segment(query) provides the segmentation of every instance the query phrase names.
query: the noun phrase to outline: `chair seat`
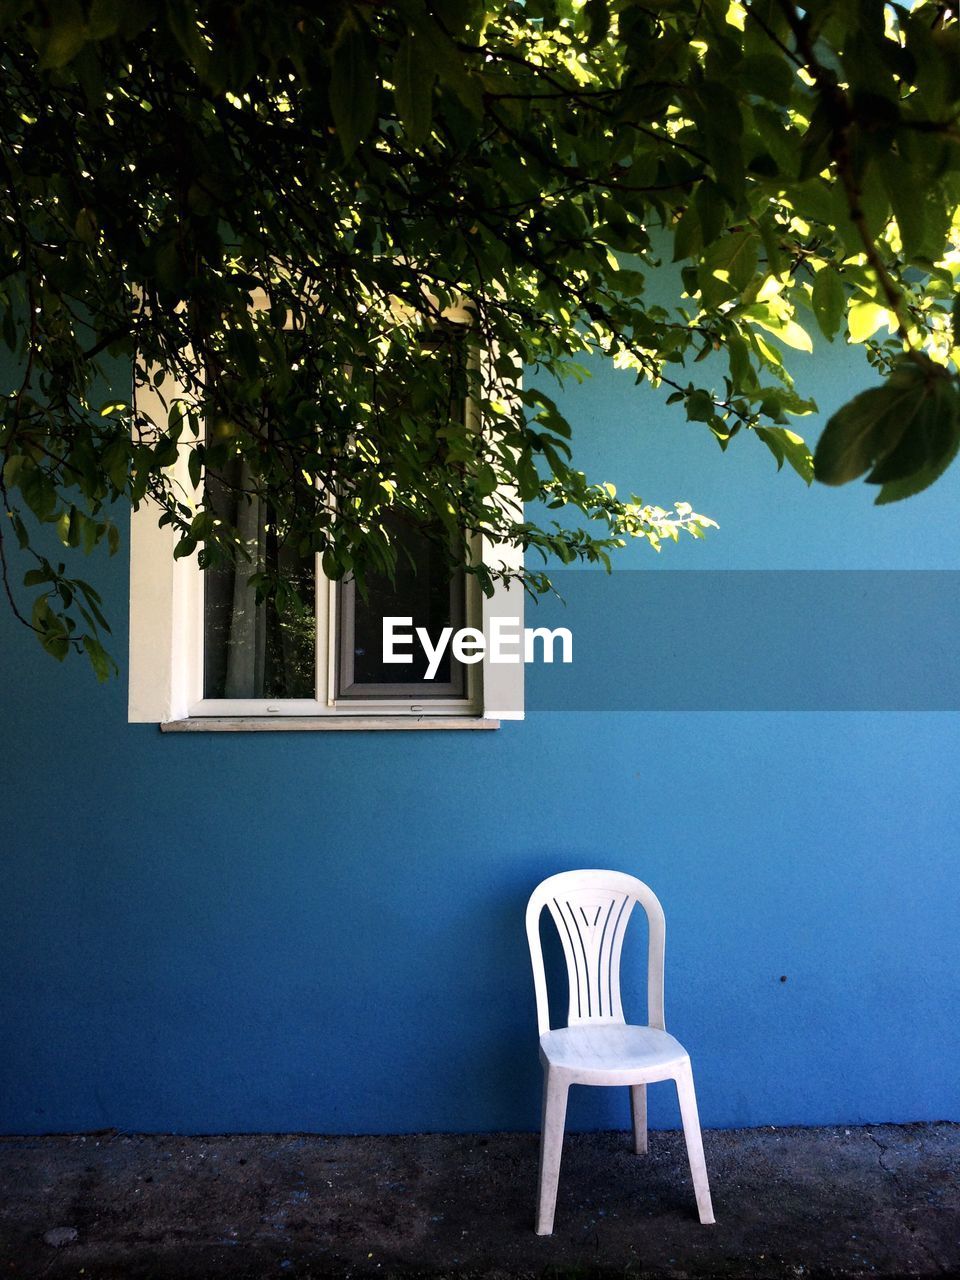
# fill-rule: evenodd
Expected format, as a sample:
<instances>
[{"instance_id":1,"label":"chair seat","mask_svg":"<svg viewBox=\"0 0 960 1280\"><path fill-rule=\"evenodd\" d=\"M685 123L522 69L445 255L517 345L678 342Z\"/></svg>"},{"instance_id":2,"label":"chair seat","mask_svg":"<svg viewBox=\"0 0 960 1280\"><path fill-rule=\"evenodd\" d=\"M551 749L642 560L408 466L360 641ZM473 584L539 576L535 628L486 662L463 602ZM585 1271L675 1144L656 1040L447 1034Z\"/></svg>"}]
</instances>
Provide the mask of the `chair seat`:
<instances>
[{"instance_id":1,"label":"chair seat","mask_svg":"<svg viewBox=\"0 0 960 1280\"><path fill-rule=\"evenodd\" d=\"M650 1027L614 1023L577 1025L549 1031L540 1038L541 1056L546 1063L582 1083L605 1084L621 1084L669 1078L677 1065L688 1060L688 1053L675 1038L665 1031Z\"/></svg>"}]
</instances>

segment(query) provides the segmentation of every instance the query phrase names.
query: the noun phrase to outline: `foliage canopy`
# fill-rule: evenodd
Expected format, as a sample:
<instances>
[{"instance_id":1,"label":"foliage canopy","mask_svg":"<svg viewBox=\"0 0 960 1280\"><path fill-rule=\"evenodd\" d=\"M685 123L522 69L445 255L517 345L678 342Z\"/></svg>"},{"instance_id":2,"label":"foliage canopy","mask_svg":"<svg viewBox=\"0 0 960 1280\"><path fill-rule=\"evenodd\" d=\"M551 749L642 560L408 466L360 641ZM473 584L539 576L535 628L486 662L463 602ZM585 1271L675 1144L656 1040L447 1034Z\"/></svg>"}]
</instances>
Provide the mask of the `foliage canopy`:
<instances>
[{"instance_id":1,"label":"foliage canopy","mask_svg":"<svg viewBox=\"0 0 960 1280\"><path fill-rule=\"evenodd\" d=\"M957 453L960 238L960 36L954 11L938 2L743 0L327 0L3 0L0 123L3 340L13 358L2 411L4 528L33 560L24 582L36 593L29 621L54 656L84 646L102 676L109 668L96 593L44 553L34 523L52 523L68 549L119 544L109 505L154 500L178 533L177 551L211 563L244 550L205 498L203 474L241 458L245 489L268 500L283 538L322 557L328 575L391 567L396 520L434 521L451 553L488 585L499 570L476 559L477 535L569 561L602 559L626 536L700 535L708 522L683 505L670 512L625 500L575 469L564 414L542 390L502 391L518 363L557 377L580 376L583 356L600 351L654 386L723 445L746 429L804 477L837 485L864 475L886 503L929 486ZM811 329L865 343L882 381L854 397L827 425L814 462L790 418L812 410L784 368L782 346L809 349ZM648 282L661 265L675 283L670 302L650 300ZM498 496L506 485L540 508L533 519ZM145 382L167 397L163 416L143 408ZM2 575L13 607L11 541L7 536ZM130 397L116 394L134 361L140 369ZM477 410L466 423L458 407L467 391ZM192 483L179 485L172 469L179 456Z\"/></svg>"}]
</instances>

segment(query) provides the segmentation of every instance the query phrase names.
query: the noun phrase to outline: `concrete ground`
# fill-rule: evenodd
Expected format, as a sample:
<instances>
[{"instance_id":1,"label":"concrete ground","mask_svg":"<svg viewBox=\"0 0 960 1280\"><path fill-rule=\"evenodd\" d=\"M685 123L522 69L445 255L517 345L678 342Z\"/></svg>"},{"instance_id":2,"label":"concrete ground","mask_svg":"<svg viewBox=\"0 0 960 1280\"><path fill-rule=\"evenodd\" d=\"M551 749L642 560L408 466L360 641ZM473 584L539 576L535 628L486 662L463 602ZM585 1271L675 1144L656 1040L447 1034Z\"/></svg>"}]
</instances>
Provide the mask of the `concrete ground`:
<instances>
[{"instance_id":1,"label":"concrete ground","mask_svg":"<svg viewBox=\"0 0 960 1280\"><path fill-rule=\"evenodd\" d=\"M699 1226L679 1133L653 1133L648 1157L632 1156L626 1134L572 1135L566 1141L554 1236L540 1239L532 1231L538 1141L534 1135L372 1137L264 1136L193 1137L102 1135L0 1139L0 1276L141 1280L346 1276L455 1277L505 1280L509 1277L690 1277L828 1277L960 1275L960 1125L945 1124L708 1132L704 1138L718 1225Z\"/></svg>"}]
</instances>

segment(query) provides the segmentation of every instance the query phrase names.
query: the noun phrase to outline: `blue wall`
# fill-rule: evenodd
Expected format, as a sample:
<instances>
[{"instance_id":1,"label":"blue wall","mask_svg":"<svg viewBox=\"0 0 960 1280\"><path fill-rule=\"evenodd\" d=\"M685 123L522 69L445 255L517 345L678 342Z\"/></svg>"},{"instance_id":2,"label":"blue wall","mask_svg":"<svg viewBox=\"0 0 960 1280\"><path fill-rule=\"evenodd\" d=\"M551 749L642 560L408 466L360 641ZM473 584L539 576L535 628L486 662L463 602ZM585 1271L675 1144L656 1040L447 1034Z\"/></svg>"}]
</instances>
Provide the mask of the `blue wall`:
<instances>
[{"instance_id":1,"label":"blue wall","mask_svg":"<svg viewBox=\"0 0 960 1280\"><path fill-rule=\"evenodd\" d=\"M706 1126L960 1119L960 976L957 782L960 716L951 712L541 712L495 733L171 735L126 723L124 681L100 689L79 663L54 664L2 613L5 726L0 876L0 1130L393 1131L536 1128L539 1117L535 1014L521 919L528 891L547 873L580 865L630 869L654 886L668 912L667 1024L691 1049ZM566 397L589 471L657 502L687 498L722 524L710 540L653 554L631 547L621 564L642 569L959 568L960 467L928 493L903 506L874 510L864 489L807 491L793 474L778 475L759 442L740 439L723 458L701 428L683 424L627 376L605 371ZM848 352L830 349L796 365L826 412L867 375ZM627 1123L625 1091L579 1090L571 1101L571 1124L585 1128ZM104 581L123 652L125 575L119 569ZM651 1123L670 1127L678 1121L668 1085L651 1093ZM624 655L643 659L629 635Z\"/></svg>"}]
</instances>

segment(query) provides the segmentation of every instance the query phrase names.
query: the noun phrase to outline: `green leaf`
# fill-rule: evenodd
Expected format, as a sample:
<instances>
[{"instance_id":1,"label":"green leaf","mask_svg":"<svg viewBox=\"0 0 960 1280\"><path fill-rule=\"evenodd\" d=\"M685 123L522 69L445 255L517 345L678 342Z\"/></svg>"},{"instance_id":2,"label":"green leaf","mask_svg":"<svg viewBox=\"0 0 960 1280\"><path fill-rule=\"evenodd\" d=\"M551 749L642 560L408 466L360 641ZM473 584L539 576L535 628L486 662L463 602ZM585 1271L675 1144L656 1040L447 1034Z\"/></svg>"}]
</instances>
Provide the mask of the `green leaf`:
<instances>
[{"instance_id":1,"label":"green leaf","mask_svg":"<svg viewBox=\"0 0 960 1280\"><path fill-rule=\"evenodd\" d=\"M394 61L393 74L395 99L398 114L413 145L423 145L429 137L432 117L434 83L436 76L424 46L415 33L408 33L401 41Z\"/></svg>"},{"instance_id":2,"label":"green leaf","mask_svg":"<svg viewBox=\"0 0 960 1280\"><path fill-rule=\"evenodd\" d=\"M821 330L831 343L841 327L845 311L846 297L842 283L835 269L829 265L820 269L815 276L812 291L812 307Z\"/></svg>"},{"instance_id":3,"label":"green leaf","mask_svg":"<svg viewBox=\"0 0 960 1280\"><path fill-rule=\"evenodd\" d=\"M707 423L711 422L716 415L716 409L713 398L705 389L695 389L685 398L685 407L688 421L701 421Z\"/></svg>"},{"instance_id":4,"label":"green leaf","mask_svg":"<svg viewBox=\"0 0 960 1280\"><path fill-rule=\"evenodd\" d=\"M483 85L466 58L441 24L425 12L423 5L414 3L402 5L404 16L425 50L424 54L430 66L444 85L448 87L475 120L481 119L484 113Z\"/></svg>"},{"instance_id":5,"label":"green leaf","mask_svg":"<svg viewBox=\"0 0 960 1280\"><path fill-rule=\"evenodd\" d=\"M184 535L176 545L174 549L173 556L175 560L186 557L192 554L196 548L197 544L197 540L189 535Z\"/></svg>"},{"instance_id":6,"label":"green leaf","mask_svg":"<svg viewBox=\"0 0 960 1280\"><path fill-rule=\"evenodd\" d=\"M743 119L737 96L728 86L718 81L705 81L698 87L697 94L701 108L696 117L702 134L704 148L714 173L718 187L734 208L739 208L744 197L745 185L745 170L741 145Z\"/></svg>"},{"instance_id":7,"label":"green leaf","mask_svg":"<svg viewBox=\"0 0 960 1280\"><path fill-rule=\"evenodd\" d=\"M883 386L871 388L861 393L835 413L828 422L817 445L814 457L816 478L824 484L841 485L860 476L895 448L910 424L922 410L932 393L932 388L923 368L913 361L905 361L898 366Z\"/></svg>"},{"instance_id":8,"label":"green leaf","mask_svg":"<svg viewBox=\"0 0 960 1280\"><path fill-rule=\"evenodd\" d=\"M63 661L68 655L70 646L68 637L64 633L55 632L44 634L41 639L41 643L44 650L59 661Z\"/></svg>"},{"instance_id":9,"label":"green leaf","mask_svg":"<svg viewBox=\"0 0 960 1280\"><path fill-rule=\"evenodd\" d=\"M106 620L100 607L102 603L100 596L91 585L79 579L74 584L83 596L97 625L108 633L112 630Z\"/></svg>"},{"instance_id":10,"label":"green leaf","mask_svg":"<svg viewBox=\"0 0 960 1280\"><path fill-rule=\"evenodd\" d=\"M779 234L775 219L770 214L766 214L759 221L758 225L767 261L768 273L779 279L782 275L784 266L779 241Z\"/></svg>"},{"instance_id":11,"label":"green leaf","mask_svg":"<svg viewBox=\"0 0 960 1280\"><path fill-rule=\"evenodd\" d=\"M800 147L800 162L798 176L801 182L812 179L828 166L830 157L829 146L833 130L833 124L830 106L821 96L809 120L809 125L802 139Z\"/></svg>"},{"instance_id":12,"label":"green leaf","mask_svg":"<svg viewBox=\"0 0 960 1280\"><path fill-rule=\"evenodd\" d=\"M795 80L795 71L783 56L771 54L753 54L744 59L737 72L738 81L751 93L762 96L779 105L788 105Z\"/></svg>"},{"instance_id":13,"label":"green leaf","mask_svg":"<svg viewBox=\"0 0 960 1280\"><path fill-rule=\"evenodd\" d=\"M782 468L785 459L793 469L809 486L814 478L814 459L805 441L798 435L785 427L756 427L756 433L764 442L778 460L778 470Z\"/></svg>"},{"instance_id":14,"label":"green leaf","mask_svg":"<svg viewBox=\"0 0 960 1280\"><path fill-rule=\"evenodd\" d=\"M26 550L30 545L30 541L28 532L21 517L15 512L11 512L10 515L11 520L20 550Z\"/></svg>"},{"instance_id":15,"label":"green leaf","mask_svg":"<svg viewBox=\"0 0 960 1280\"><path fill-rule=\"evenodd\" d=\"M588 47L596 46L605 38L609 30L611 21L608 0L587 0L584 8L584 12L588 20Z\"/></svg>"},{"instance_id":16,"label":"green leaf","mask_svg":"<svg viewBox=\"0 0 960 1280\"><path fill-rule=\"evenodd\" d=\"M119 493L125 490L129 474L130 450L128 443L123 440L113 440L101 454L101 464L109 477L111 483Z\"/></svg>"},{"instance_id":17,"label":"green leaf","mask_svg":"<svg viewBox=\"0 0 960 1280\"><path fill-rule=\"evenodd\" d=\"M109 679L111 674L117 670L116 665L96 638L86 633L82 638L83 647L90 661L98 681L102 683Z\"/></svg>"},{"instance_id":18,"label":"green leaf","mask_svg":"<svg viewBox=\"0 0 960 1280\"><path fill-rule=\"evenodd\" d=\"M89 34L92 39L101 40L115 34L119 28L123 9L123 0L93 0L89 14Z\"/></svg>"},{"instance_id":19,"label":"green leaf","mask_svg":"<svg viewBox=\"0 0 960 1280\"><path fill-rule=\"evenodd\" d=\"M89 246L95 245L97 241L97 230L98 226L96 214L92 209L84 207L78 211L74 224L74 233L81 242Z\"/></svg>"},{"instance_id":20,"label":"green leaf","mask_svg":"<svg viewBox=\"0 0 960 1280\"><path fill-rule=\"evenodd\" d=\"M74 509L71 512L71 546L77 545L82 536L83 549L86 554L90 554L103 537L106 526L98 523ZM74 537L78 541L73 541Z\"/></svg>"},{"instance_id":21,"label":"green leaf","mask_svg":"<svg viewBox=\"0 0 960 1280\"><path fill-rule=\"evenodd\" d=\"M746 341L738 333L729 337L726 345L731 379L735 393L751 392L757 388L757 379L756 372L750 359L749 348Z\"/></svg>"},{"instance_id":22,"label":"green leaf","mask_svg":"<svg viewBox=\"0 0 960 1280\"><path fill-rule=\"evenodd\" d=\"M797 350L812 352L812 340L806 330L794 319L763 305L756 305L745 310L744 316L767 331L774 334L780 341ZM769 344L764 344L764 353L775 366L779 362Z\"/></svg>"},{"instance_id":23,"label":"green leaf","mask_svg":"<svg viewBox=\"0 0 960 1280\"><path fill-rule=\"evenodd\" d=\"M517 491L521 500L525 502L534 501L540 494L540 480L532 460L529 454L523 453L517 458L516 467Z\"/></svg>"},{"instance_id":24,"label":"green leaf","mask_svg":"<svg viewBox=\"0 0 960 1280\"><path fill-rule=\"evenodd\" d=\"M56 509L58 496L53 480L38 468L32 468L21 473L19 487L27 504L40 521L44 521L50 518Z\"/></svg>"},{"instance_id":25,"label":"green leaf","mask_svg":"<svg viewBox=\"0 0 960 1280\"><path fill-rule=\"evenodd\" d=\"M855 304L850 307L848 315L848 322L851 343L863 343L874 334L880 327L889 322L889 312L884 308L873 302L863 301Z\"/></svg>"},{"instance_id":26,"label":"green leaf","mask_svg":"<svg viewBox=\"0 0 960 1280\"><path fill-rule=\"evenodd\" d=\"M707 250L704 256L704 263L713 274L719 271L725 272L727 281L737 293L743 292L752 281L756 272L758 258L759 242L756 235L749 231L734 231L717 242Z\"/></svg>"},{"instance_id":27,"label":"green leaf","mask_svg":"<svg viewBox=\"0 0 960 1280\"><path fill-rule=\"evenodd\" d=\"M931 486L947 469L954 460L960 448L960 431L956 431L952 446L937 463L928 464L910 475L884 484L875 500L875 506L884 505L916 495Z\"/></svg>"},{"instance_id":28,"label":"green leaf","mask_svg":"<svg viewBox=\"0 0 960 1280\"><path fill-rule=\"evenodd\" d=\"M198 25L196 5L189 0L167 0L166 9L167 25L185 56L201 75L205 75L209 62L209 51L202 38Z\"/></svg>"},{"instance_id":29,"label":"green leaf","mask_svg":"<svg viewBox=\"0 0 960 1280\"><path fill-rule=\"evenodd\" d=\"M960 401L955 387L943 377L933 384L932 393L924 399L914 420L895 448L881 460L866 479L867 483L883 485L886 492L878 497L884 503L906 497L927 487L938 478L956 455L960 438Z\"/></svg>"},{"instance_id":30,"label":"green leaf","mask_svg":"<svg viewBox=\"0 0 960 1280\"><path fill-rule=\"evenodd\" d=\"M674 262L698 257L703 242L699 216L695 203L690 202L676 226L674 232L674 247L673 258Z\"/></svg>"},{"instance_id":31,"label":"green leaf","mask_svg":"<svg viewBox=\"0 0 960 1280\"><path fill-rule=\"evenodd\" d=\"M715 183L708 179L703 179L699 184L695 198L695 203L702 233L702 239L705 246L709 246L720 236L725 224L728 206L719 191Z\"/></svg>"},{"instance_id":32,"label":"green leaf","mask_svg":"<svg viewBox=\"0 0 960 1280\"><path fill-rule=\"evenodd\" d=\"M898 226L905 256L912 259L923 253L925 238L926 223L923 197L914 187L914 174L910 167L900 163L889 152L880 160L880 169L886 191Z\"/></svg>"},{"instance_id":33,"label":"green leaf","mask_svg":"<svg viewBox=\"0 0 960 1280\"><path fill-rule=\"evenodd\" d=\"M891 211L891 202L877 165L871 165L861 178L860 204L870 237L874 239L880 236L889 220Z\"/></svg>"},{"instance_id":34,"label":"green leaf","mask_svg":"<svg viewBox=\"0 0 960 1280\"><path fill-rule=\"evenodd\" d=\"M376 67L367 33L349 18L344 22L332 53L332 71L329 89L329 101L344 157L347 161L352 157L359 143L367 137L375 122L377 91Z\"/></svg>"},{"instance_id":35,"label":"green leaf","mask_svg":"<svg viewBox=\"0 0 960 1280\"><path fill-rule=\"evenodd\" d=\"M60 5L55 11L46 33L47 37L38 65L41 70L58 69L67 65L84 46L88 38L88 33L83 13L79 5L72 3Z\"/></svg>"},{"instance_id":36,"label":"green leaf","mask_svg":"<svg viewBox=\"0 0 960 1280\"><path fill-rule=\"evenodd\" d=\"M20 474L27 462L27 458L22 454L14 454L7 459L3 467L3 477L4 483L7 488L12 488L16 486Z\"/></svg>"}]
</instances>

